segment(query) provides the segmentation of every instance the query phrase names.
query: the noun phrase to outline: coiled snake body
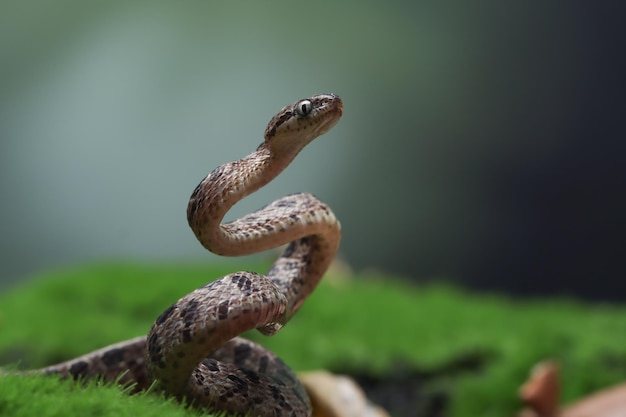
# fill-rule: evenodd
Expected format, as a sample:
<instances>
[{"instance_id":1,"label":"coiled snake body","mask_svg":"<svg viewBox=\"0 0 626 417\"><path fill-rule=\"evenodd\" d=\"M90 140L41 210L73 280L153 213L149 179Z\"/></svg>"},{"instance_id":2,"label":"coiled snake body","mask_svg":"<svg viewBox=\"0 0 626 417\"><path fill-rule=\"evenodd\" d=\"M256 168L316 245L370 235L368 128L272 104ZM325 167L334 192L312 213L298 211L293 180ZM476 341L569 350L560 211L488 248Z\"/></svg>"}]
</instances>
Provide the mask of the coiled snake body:
<instances>
[{"instance_id":1,"label":"coiled snake body","mask_svg":"<svg viewBox=\"0 0 626 417\"><path fill-rule=\"evenodd\" d=\"M313 96L285 107L271 120L265 131L265 141L252 153L243 159L222 165L211 172L195 189L188 204L187 217L190 226L203 246L216 254L234 256L254 253L288 243L287 247L265 276L250 272L236 272L209 283L178 300L158 317L147 335L109 346L70 361L44 368L42 372L77 378L101 378L136 384L136 389L146 389L154 378L166 393L206 408L256 416L309 416L312 408L306 393L294 374L277 356L254 343L238 337L240 333L255 328L268 335L277 332L299 308L318 283L336 253L340 238L340 226L331 210L310 194L295 194L278 199L262 209L229 223L221 224L224 215L238 201L271 181L288 165L304 146L333 127L342 115L343 105L339 97L329 94Z\"/></svg>"}]
</instances>

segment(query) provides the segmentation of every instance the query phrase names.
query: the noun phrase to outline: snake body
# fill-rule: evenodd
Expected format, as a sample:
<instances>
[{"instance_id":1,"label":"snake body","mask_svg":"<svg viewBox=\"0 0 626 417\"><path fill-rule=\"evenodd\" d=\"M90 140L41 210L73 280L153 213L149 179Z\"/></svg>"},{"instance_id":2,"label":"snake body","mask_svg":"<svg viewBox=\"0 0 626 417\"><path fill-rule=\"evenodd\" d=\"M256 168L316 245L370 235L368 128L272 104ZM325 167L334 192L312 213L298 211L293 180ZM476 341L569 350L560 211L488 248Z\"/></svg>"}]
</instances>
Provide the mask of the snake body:
<instances>
[{"instance_id":1,"label":"snake body","mask_svg":"<svg viewBox=\"0 0 626 417\"><path fill-rule=\"evenodd\" d=\"M308 143L332 128L342 116L343 106L340 98L330 93L304 99L283 108L270 122L265 131L265 140L253 153L239 160L221 165L208 174L194 190L188 203L187 216L190 227L202 245L216 254L230 256L245 255L288 244L285 250L265 275L249 272L236 272L211 282L185 296L166 309L155 321L148 335L109 346L75 359L45 368L41 371L78 379L99 378L134 384L137 390L146 389L154 379L165 393L208 409L255 416L310 416L311 408L307 394L295 375L276 355L257 344L239 337L240 333L255 328L268 335L274 334L293 316L320 280L336 253L340 238L340 225L330 208L310 194L304 193L290 195L276 200L264 208L229 223L222 224L223 217L236 202L265 185L278 175Z\"/></svg>"}]
</instances>

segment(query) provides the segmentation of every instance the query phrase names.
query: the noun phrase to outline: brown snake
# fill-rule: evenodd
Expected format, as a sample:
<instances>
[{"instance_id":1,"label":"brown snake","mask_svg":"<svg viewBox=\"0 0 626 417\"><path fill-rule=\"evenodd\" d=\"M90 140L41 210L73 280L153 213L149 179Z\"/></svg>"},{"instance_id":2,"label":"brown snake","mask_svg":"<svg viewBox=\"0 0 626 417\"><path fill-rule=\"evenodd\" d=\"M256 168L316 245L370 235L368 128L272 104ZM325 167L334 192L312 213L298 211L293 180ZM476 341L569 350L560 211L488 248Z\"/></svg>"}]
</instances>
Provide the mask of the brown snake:
<instances>
[{"instance_id":1,"label":"brown snake","mask_svg":"<svg viewBox=\"0 0 626 417\"><path fill-rule=\"evenodd\" d=\"M235 256L255 253L289 243L287 248L265 275L249 272L236 272L211 282L185 296L164 311L156 320L147 336L121 342L66 362L44 368L43 372L79 379L98 378L134 384L136 390L147 389L154 379L165 393L207 409L254 416L310 416L311 406L307 394L295 375L277 356L258 345L236 336L245 331L255 328L268 335L275 333L293 316L316 286L336 253L340 238L340 225L329 207L306 192L280 198L267 206L230 223L221 224L223 217L235 203L268 183L280 173L309 142L331 129L341 117L344 105L339 97L329 94L313 96L285 107L270 121L265 131L265 140L254 152L242 159L221 165L206 176L192 193L187 210L188 223L204 248L220 255Z\"/></svg>"}]
</instances>

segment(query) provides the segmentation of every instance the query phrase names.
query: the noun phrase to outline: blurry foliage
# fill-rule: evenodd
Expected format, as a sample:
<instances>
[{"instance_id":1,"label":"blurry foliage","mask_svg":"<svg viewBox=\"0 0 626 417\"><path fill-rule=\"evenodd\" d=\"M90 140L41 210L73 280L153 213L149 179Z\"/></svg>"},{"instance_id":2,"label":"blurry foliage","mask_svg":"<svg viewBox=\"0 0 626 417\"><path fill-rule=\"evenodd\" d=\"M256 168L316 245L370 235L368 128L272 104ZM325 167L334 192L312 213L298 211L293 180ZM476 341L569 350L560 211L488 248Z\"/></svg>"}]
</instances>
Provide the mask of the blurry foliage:
<instances>
[{"instance_id":1,"label":"blurry foliage","mask_svg":"<svg viewBox=\"0 0 626 417\"><path fill-rule=\"evenodd\" d=\"M433 386L447 388L452 397L451 416L500 416L509 414L519 407L515 394L534 363L547 358L557 359L562 365L565 400L571 400L583 394L621 380L626 370L626 330L626 309L604 305L588 305L566 300L517 301L495 296L468 294L448 286L414 286L380 274L355 277L344 277L330 274L285 329L270 339L253 332L248 335L276 352L296 370L337 367L363 369L382 376L399 361L424 372L440 370L461 357L480 355L483 363L479 370L467 371L433 380ZM123 339L146 333L155 317L179 297L208 281L237 269L263 270L262 265L212 266L112 264L81 268L46 274L0 297L0 363L36 367L66 359ZM12 385L27 386L31 383L12 379L0 381L4 408L29 403L13 391ZM95 391L84 392L37 379L29 389L63 393L63 401L74 395L90 397ZM42 416L55 414L37 413Z\"/></svg>"}]
</instances>

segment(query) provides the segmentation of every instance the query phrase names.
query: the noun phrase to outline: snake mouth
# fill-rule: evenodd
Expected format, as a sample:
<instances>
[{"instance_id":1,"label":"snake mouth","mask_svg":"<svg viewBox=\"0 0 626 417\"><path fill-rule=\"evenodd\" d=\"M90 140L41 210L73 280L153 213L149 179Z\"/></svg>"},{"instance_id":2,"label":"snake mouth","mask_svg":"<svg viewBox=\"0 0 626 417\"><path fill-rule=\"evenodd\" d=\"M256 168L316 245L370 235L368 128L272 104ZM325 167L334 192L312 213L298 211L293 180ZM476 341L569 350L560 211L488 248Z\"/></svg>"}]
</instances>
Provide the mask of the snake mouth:
<instances>
[{"instance_id":1,"label":"snake mouth","mask_svg":"<svg viewBox=\"0 0 626 417\"><path fill-rule=\"evenodd\" d=\"M324 134L334 127L343 114L343 102L341 98L334 94L325 94L314 97L319 100L320 104L314 117L320 120L319 126L314 129L315 134L319 136Z\"/></svg>"}]
</instances>

